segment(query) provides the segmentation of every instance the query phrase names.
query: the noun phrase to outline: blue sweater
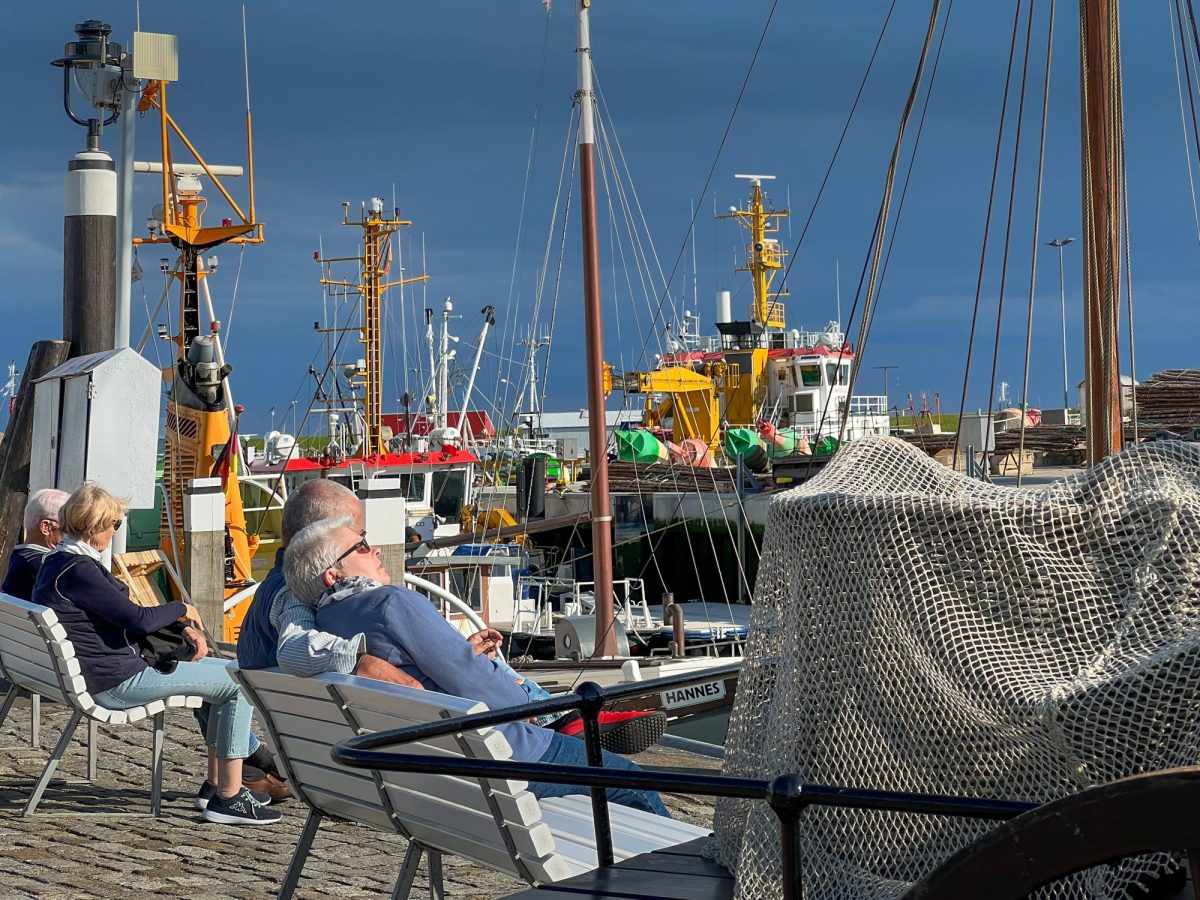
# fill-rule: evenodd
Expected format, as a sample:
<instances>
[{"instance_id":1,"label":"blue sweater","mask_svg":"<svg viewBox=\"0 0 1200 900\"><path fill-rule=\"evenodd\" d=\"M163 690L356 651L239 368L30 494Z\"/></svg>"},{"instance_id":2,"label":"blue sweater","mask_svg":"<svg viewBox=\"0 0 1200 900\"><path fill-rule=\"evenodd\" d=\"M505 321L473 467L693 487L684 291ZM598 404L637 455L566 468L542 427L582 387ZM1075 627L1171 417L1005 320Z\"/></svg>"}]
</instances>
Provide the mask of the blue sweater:
<instances>
[{"instance_id":1,"label":"blue sweater","mask_svg":"<svg viewBox=\"0 0 1200 900\"><path fill-rule=\"evenodd\" d=\"M73 645L88 691L94 695L116 686L147 668L138 651L135 640L173 622L186 614L185 605L179 600L151 608L139 606L129 600L127 587L106 571L100 563L90 557L57 550L46 556L33 589L32 601L55 611Z\"/></svg>"},{"instance_id":2,"label":"blue sweater","mask_svg":"<svg viewBox=\"0 0 1200 900\"><path fill-rule=\"evenodd\" d=\"M16 546L9 559L9 567L0 589L4 593L30 602L34 584L41 566L49 550L26 544Z\"/></svg>"},{"instance_id":3,"label":"blue sweater","mask_svg":"<svg viewBox=\"0 0 1200 900\"><path fill-rule=\"evenodd\" d=\"M277 595L285 586L283 571L284 548L277 550L274 566L256 590L247 611L238 634L237 655L239 667L245 669L263 669L277 666L278 631L272 623L270 617L271 608Z\"/></svg>"},{"instance_id":4,"label":"blue sweater","mask_svg":"<svg viewBox=\"0 0 1200 900\"><path fill-rule=\"evenodd\" d=\"M420 681L427 689L484 702L493 710L529 703L526 691L484 655L475 653L472 645L439 614L425 597L411 590L394 586L379 586L327 605L317 610L317 625L322 630L347 638L364 632L372 655L378 656ZM518 722L497 726L510 743L515 761L539 761L548 748L553 734L550 730L527 723Z\"/></svg>"}]
</instances>

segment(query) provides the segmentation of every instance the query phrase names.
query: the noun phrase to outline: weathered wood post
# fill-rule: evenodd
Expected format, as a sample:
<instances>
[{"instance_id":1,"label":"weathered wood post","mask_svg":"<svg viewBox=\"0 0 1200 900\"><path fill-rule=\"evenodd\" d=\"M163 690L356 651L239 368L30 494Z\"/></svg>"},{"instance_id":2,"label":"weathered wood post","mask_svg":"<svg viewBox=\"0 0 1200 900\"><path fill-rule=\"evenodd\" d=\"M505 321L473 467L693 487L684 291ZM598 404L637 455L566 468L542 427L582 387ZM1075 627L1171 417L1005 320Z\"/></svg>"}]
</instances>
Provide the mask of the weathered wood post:
<instances>
[{"instance_id":1,"label":"weathered wood post","mask_svg":"<svg viewBox=\"0 0 1200 900\"><path fill-rule=\"evenodd\" d=\"M196 478L189 481L183 500L183 513L186 551L182 575L185 587L210 634L217 640L224 640L225 500L220 478Z\"/></svg>"}]
</instances>

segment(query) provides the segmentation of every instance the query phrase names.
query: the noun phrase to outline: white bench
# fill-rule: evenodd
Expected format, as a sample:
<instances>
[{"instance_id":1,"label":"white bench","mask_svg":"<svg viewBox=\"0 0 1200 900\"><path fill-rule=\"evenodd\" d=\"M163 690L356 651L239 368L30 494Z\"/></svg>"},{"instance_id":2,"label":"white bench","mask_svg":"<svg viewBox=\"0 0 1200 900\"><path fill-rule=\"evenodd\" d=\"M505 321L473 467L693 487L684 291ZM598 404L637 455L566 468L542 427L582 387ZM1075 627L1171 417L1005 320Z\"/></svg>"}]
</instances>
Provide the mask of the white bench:
<instances>
[{"instance_id":1,"label":"white bench","mask_svg":"<svg viewBox=\"0 0 1200 900\"><path fill-rule=\"evenodd\" d=\"M311 809L278 897L291 897L322 819L328 816L368 825L406 837L409 842L392 898L407 899L422 855L428 855L431 897L442 897L441 856L450 853L533 884L557 882L598 866L589 795L537 800L523 781L466 778L395 772L372 772L344 767L332 761L329 751L337 743L358 734L457 717L487 710L484 703L355 677L330 674L312 678L296 678L274 670L233 670L271 735L294 794ZM615 859L619 860L709 835L709 830L610 804ZM406 753L504 760L512 757L505 736L493 729L480 729L403 746Z\"/></svg>"},{"instance_id":2,"label":"white bench","mask_svg":"<svg viewBox=\"0 0 1200 900\"><path fill-rule=\"evenodd\" d=\"M171 708L199 708L203 702L201 697L180 695L124 710L111 710L97 705L87 690L73 647L53 610L0 593L0 664L14 688L20 688L71 707L73 713L38 780L22 814L28 816L34 813L79 723L86 718L88 722L88 748L87 775L89 782L95 778L97 766L97 724L122 725L153 717L151 809L154 816L161 814L162 764L166 709ZM8 712L16 695L12 690L3 707L4 714Z\"/></svg>"}]
</instances>

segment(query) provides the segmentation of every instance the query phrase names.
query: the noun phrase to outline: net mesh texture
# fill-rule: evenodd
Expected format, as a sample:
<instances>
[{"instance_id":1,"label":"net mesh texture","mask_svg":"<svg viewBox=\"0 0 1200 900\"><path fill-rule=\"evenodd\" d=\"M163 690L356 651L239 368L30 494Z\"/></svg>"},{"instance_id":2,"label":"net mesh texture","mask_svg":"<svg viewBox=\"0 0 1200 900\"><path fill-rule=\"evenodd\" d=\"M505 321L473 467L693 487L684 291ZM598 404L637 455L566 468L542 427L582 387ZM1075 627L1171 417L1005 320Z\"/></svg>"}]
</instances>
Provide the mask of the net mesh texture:
<instances>
[{"instance_id":1,"label":"net mesh texture","mask_svg":"<svg viewBox=\"0 0 1200 900\"><path fill-rule=\"evenodd\" d=\"M770 511L748 642L726 743L725 775L760 778L795 772L807 783L1041 803L1131 774L1197 762L1200 713L1200 445L1180 442L1142 444L1050 485L1013 488L967 478L894 438L865 438L846 446L818 477L774 499ZM978 820L813 807L802 815L804 896L810 900L892 899L996 824ZM736 898L781 897L779 820L764 801L720 800L711 854L736 873ZM1161 875L1170 860L1162 853L1088 870L1040 890L1045 898L1124 898L1127 886Z\"/></svg>"}]
</instances>

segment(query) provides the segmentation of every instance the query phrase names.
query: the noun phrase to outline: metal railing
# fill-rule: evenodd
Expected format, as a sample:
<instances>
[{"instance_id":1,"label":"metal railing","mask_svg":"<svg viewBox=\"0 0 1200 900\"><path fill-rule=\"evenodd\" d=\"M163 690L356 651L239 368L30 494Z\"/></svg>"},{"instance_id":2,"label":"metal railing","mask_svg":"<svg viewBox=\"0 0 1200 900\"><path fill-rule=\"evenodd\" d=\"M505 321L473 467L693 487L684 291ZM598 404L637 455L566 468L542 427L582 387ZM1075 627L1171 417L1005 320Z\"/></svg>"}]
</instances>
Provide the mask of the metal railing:
<instances>
[{"instance_id":1,"label":"metal railing","mask_svg":"<svg viewBox=\"0 0 1200 900\"><path fill-rule=\"evenodd\" d=\"M811 805L984 819L1008 820L1035 807L1021 802L904 793L807 784L796 774L784 774L772 779L735 778L702 771L656 770L608 770L603 768L598 714L606 704L736 673L740 663L605 689L587 681L576 692L533 703L436 722L356 736L334 746L332 760L351 768L584 785L590 789L599 867L613 866L612 831L604 789L620 788L767 801L780 822L784 900L802 900L801 845L800 817ZM396 753L383 749L571 709L583 715L587 767Z\"/></svg>"}]
</instances>

